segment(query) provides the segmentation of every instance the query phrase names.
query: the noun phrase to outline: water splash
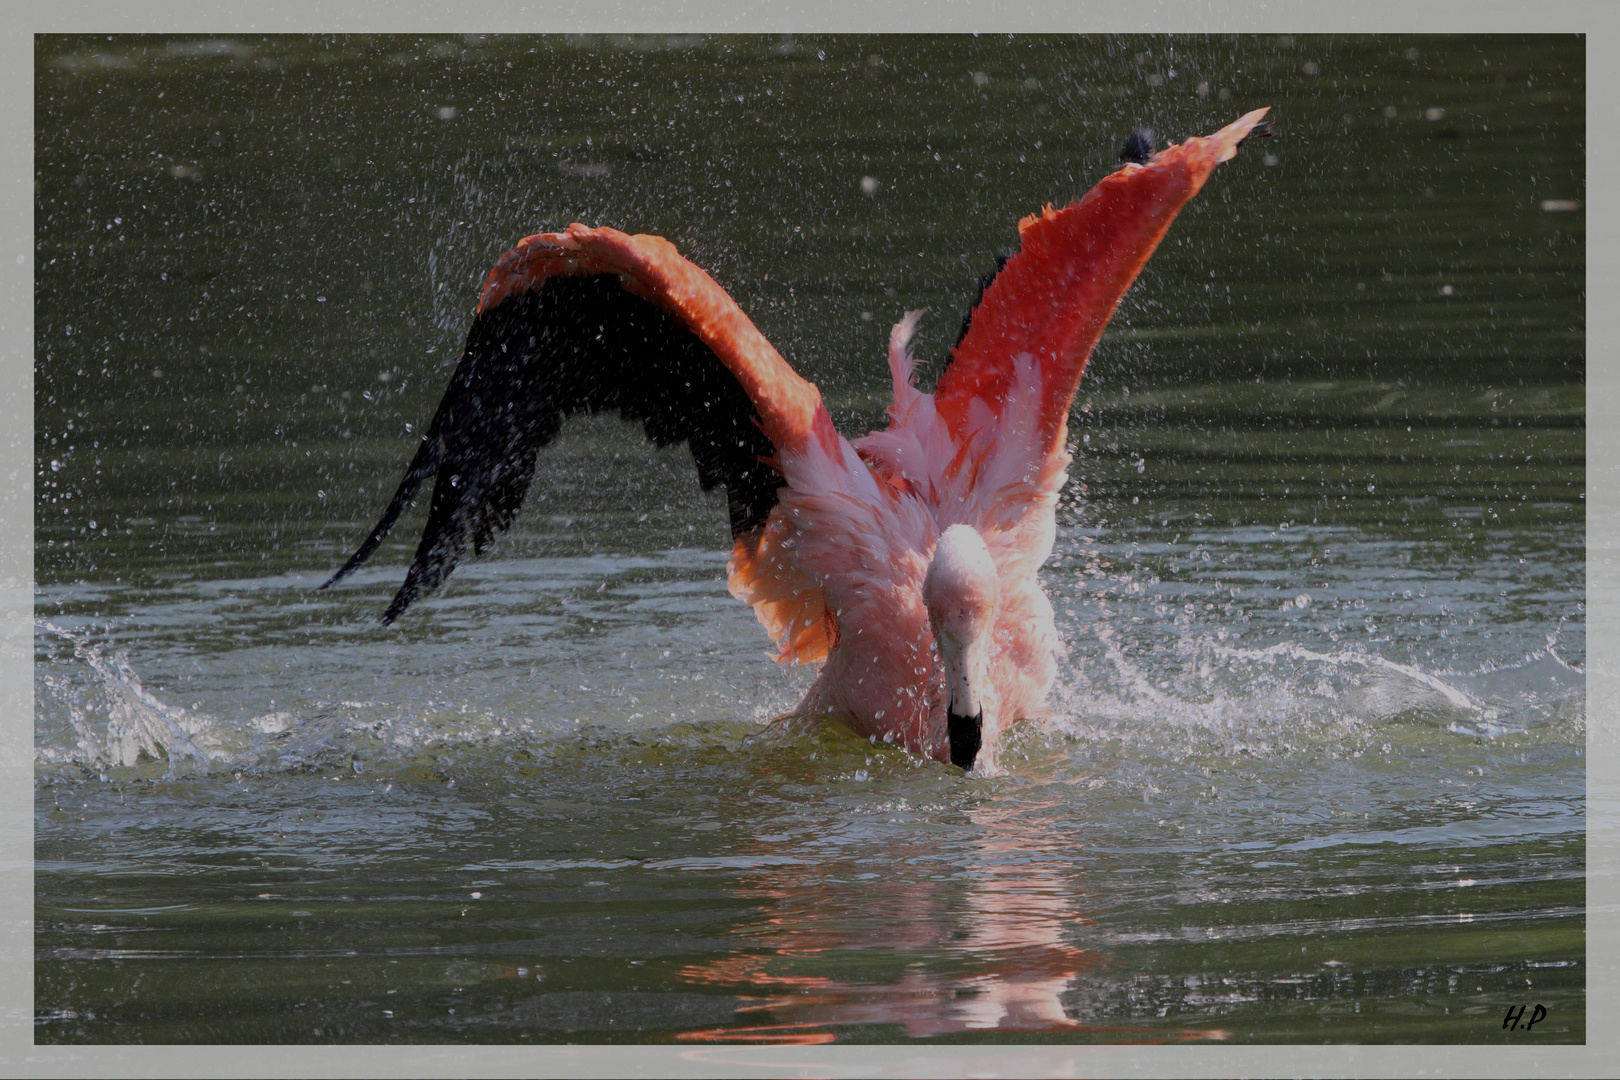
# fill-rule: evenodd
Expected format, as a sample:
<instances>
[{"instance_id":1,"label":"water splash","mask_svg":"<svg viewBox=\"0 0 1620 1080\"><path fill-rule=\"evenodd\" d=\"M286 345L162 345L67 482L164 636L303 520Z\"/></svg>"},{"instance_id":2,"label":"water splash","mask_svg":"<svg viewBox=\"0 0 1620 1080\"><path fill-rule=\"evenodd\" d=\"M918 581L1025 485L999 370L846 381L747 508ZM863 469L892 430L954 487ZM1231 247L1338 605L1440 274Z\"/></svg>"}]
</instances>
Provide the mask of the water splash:
<instances>
[{"instance_id":1,"label":"water splash","mask_svg":"<svg viewBox=\"0 0 1620 1080\"><path fill-rule=\"evenodd\" d=\"M45 620L36 620L36 628L71 644L73 657L95 678L91 687L75 686L70 678L46 671L40 675L50 694L66 708L79 752L78 761L104 775L110 766L134 767L145 761L167 761L167 776L209 771L215 762L228 756L228 750L219 743L219 726L210 719L167 704L146 690L124 652L107 653L103 647L93 643L87 633L75 633ZM87 712L85 698L101 697L103 719L97 724ZM46 761L60 755L44 754Z\"/></svg>"},{"instance_id":2,"label":"water splash","mask_svg":"<svg viewBox=\"0 0 1620 1080\"><path fill-rule=\"evenodd\" d=\"M357 593L312 595L310 574L182 583L131 598L111 587L58 589L53 599L63 616L36 624L36 761L42 773L64 777L132 770L138 775L345 770L375 776L398 767L437 775L460 759L507 771L581 748L655 741L701 757L723 742L727 752L764 753L776 743L760 734L803 693L815 673L761 662L757 626L723 593L722 553L681 548L647 555L511 559L464 567L454 590L429 602L434 624L454 620L450 633L379 635L372 626L376 596L391 590L396 570L357 574ZM1460 744L1464 738L1582 739L1585 671L1563 654L1579 655L1585 624L1577 617L1533 623L1496 618L1469 632L1484 609L1459 586L1442 596L1380 601L1388 582L1317 588L1317 599L1302 607L1296 583L1280 572L1243 585L1244 606L1228 582L1170 583L1141 565L1121 570L1140 537L1095 547L1072 542L1047 575L1070 651L1050 702L1052 721L1031 731L1114 744L1133 755L1167 762L1214 755L1301 756L1301 761L1356 757L1397 743ZM178 647L192 662L186 709L146 689L141 678L167 685L176 676L161 659ZM1245 574L1266 569L1264 558L1244 549ZM1388 629L1362 637L1364 615Z\"/></svg>"},{"instance_id":3,"label":"water splash","mask_svg":"<svg viewBox=\"0 0 1620 1080\"><path fill-rule=\"evenodd\" d=\"M1325 651L1286 641L1258 648L1233 644L1222 631L1184 630L1169 646L1138 645L1105 620L1083 630L1091 655L1071 664L1053 691L1054 723L1059 730L1091 740L1115 740L1167 752L1217 752L1267 756L1316 748L1356 754L1374 740L1385 741L1391 725L1415 724L1432 731L1491 738L1523 733L1550 721L1584 724L1584 672L1558 657L1555 637L1549 635L1548 646L1514 663L1492 663L1472 672L1430 671L1357 648Z\"/></svg>"}]
</instances>

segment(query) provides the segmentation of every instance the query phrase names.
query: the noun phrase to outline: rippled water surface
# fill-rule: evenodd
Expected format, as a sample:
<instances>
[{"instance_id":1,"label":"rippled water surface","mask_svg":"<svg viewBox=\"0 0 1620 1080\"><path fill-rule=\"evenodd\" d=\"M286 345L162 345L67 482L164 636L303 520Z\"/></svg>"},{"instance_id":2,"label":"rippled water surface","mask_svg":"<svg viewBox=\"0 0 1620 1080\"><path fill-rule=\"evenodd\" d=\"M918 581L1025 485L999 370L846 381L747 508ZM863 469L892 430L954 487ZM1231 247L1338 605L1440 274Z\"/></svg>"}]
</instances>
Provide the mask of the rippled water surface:
<instances>
[{"instance_id":1,"label":"rippled water surface","mask_svg":"<svg viewBox=\"0 0 1620 1080\"><path fill-rule=\"evenodd\" d=\"M1577 39L39 39L37 59L36 1038L42 1042L439 1041L1494 1041L1508 1007L1544 1005L1534 1039L1585 1041L1584 43ZM653 451L615 420L576 421L547 453L515 531L391 629L376 623L415 543L411 518L351 585L315 591L375 518L449 373L483 270L517 236L579 220L668 235L728 287L856 434L881 421L886 328L905 308L932 306L918 342L935 370L984 271L1027 211L1083 192L1141 122L1174 140L1272 104L1279 135L1220 169L1134 287L1094 357L1070 424L1078 452L1045 579L1068 650L1048 718L1019 729L1003 777L980 781L831 726L782 721L814 674L773 664L753 616L726 593L724 501L700 491L685 451Z\"/></svg>"}]
</instances>

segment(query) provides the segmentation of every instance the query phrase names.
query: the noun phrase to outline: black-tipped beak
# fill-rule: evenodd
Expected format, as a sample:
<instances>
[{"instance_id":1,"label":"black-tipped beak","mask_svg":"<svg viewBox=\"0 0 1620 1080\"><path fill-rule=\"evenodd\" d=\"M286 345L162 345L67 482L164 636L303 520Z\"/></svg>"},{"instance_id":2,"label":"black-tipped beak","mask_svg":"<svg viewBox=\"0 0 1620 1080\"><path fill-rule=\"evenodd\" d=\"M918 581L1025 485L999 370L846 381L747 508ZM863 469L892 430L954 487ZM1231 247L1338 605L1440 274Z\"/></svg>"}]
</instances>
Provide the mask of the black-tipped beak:
<instances>
[{"instance_id":1,"label":"black-tipped beak","mask_svg":"<svg viewBox=\"0 0 1620 1080\"><path fill-rule=\"evenodd\" d=\"M948 727L951 763L965 770L971 769L982 746L982 710L970 717L953 712L948 713Z\"/></svg>"}]
</instances>

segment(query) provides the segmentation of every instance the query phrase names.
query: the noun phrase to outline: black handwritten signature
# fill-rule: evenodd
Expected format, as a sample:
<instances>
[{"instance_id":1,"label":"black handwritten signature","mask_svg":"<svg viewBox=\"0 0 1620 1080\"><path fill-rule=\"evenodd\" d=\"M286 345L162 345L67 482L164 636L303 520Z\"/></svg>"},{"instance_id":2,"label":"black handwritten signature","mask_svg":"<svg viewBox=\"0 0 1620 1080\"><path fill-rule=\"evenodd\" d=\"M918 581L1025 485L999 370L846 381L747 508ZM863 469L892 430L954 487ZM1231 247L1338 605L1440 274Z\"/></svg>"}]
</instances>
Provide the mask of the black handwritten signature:
<instances>
[{"instance_id":1,"label":"black handwritten signature","mask_svg":"<svg viewBox=\"0 0 1620 1080\"><path fill-rule=\"evenodd\" d=\"M1526 1011L1527 1006L1520 1005L1516 1007L1508 1007L1502 1026L1504 1030L1519 1030ZM1530 1031L1535 1025L1546 1017L1547 1011L1544 1005L1538 1003L1534 1005L1529 1019L1523 1023L1523 1030Z\"/></svg>"}]
</instances>

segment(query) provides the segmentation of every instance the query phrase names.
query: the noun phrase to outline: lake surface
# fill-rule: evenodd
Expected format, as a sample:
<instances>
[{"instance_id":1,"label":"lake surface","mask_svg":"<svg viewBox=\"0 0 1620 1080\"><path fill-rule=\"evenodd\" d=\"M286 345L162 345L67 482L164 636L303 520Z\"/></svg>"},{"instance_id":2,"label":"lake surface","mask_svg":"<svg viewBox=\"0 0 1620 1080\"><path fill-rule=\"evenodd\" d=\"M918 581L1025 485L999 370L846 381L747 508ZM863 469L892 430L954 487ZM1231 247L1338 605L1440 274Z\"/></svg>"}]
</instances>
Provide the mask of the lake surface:
<instances>
[{"instance_id":1,"label":"lake surface","mask_svg":"<svg viewBox=\"0 0 1620 1080\"><path fill-rule=\"evenodd\" d=\"M1585 57L1581 38L984 38L36 39L36 1039L41 1042L612 1041L1585 1042ZM701 492L685 451L656 452L617 421L577 421L546 454L515 530L387 630L376 621L409 560L420 512L344 588L316 592L379 514L454 364L483 272L514 239L576 220L666 235L728 288L855 435L881 423L887 327L909 308L930 307L917 341L929 384L985 271L1028 211L1084 193L1141 123L1176 141L1271 104L1278 137L1245 147L1180 217L1095 351L1070 424L1078 451L1045 578L1068 649L1048 721L1018 730L1002 778L978 781L827 724L778 723L814 675L773 665L753 615L726 594L724 498ZM1534 1034L1502 1030L1505 1011L1543 1004Z\"/></svg>"}]
</instances>

